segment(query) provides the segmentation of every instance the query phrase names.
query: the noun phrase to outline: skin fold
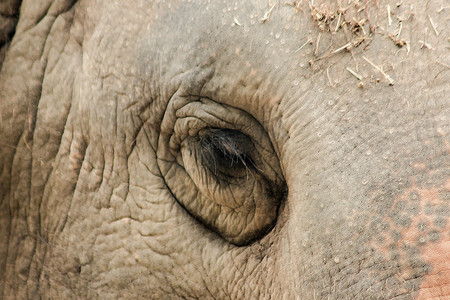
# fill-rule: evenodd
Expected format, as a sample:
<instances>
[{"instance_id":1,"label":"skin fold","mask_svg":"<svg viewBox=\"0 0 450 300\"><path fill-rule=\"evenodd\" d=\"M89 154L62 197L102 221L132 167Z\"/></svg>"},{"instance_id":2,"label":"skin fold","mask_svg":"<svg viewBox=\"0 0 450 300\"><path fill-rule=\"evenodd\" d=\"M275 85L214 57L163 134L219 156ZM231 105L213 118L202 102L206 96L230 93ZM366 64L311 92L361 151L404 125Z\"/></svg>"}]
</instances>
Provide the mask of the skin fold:
<instances>
[{"instance_id":1,"label":"skin fold","mask_svg":"<svg viewBox=\"0 0 450 300\"><path fill-rule=\"evenodd\" d=\"M450 295L450 92L449 27L448 8L440 1L300 1L296 2L254 1L117 1L25 0L0 3L0 299L448 299Z\"/></svg>"}]
</instances>

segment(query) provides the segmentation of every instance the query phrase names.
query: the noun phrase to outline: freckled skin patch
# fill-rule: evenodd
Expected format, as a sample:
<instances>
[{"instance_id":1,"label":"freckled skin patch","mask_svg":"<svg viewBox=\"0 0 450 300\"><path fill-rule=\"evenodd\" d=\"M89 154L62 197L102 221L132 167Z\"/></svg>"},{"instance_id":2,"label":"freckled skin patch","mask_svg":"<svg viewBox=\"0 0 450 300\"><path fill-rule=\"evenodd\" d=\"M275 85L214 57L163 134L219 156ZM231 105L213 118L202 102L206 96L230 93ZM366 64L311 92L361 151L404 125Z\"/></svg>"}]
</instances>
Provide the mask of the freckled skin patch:
<instances>
[{"instance_id":1,"label":"freckled skin patch","mask_svg":"<svg viewBox=\"0 0 450 300\"><path fill-rule=\"evenodd\" d=\"M373 244L377 250L383 254L385 260L395 259L400 266L401 273L397 279L401 281L407 281L419 275L424 276L417 293L417 299L428 299L450 294L450 237L448 233L450 229L448 202L440 195L448 193L450 186L450 179L443 184L427 188L421 188L414 184L393 200L391 213L383 219L381 224L388 224L383 226L378 226L379 235ZM417 206L418 210L412 214L408 207Z\"/></svg>"}]
</instances>

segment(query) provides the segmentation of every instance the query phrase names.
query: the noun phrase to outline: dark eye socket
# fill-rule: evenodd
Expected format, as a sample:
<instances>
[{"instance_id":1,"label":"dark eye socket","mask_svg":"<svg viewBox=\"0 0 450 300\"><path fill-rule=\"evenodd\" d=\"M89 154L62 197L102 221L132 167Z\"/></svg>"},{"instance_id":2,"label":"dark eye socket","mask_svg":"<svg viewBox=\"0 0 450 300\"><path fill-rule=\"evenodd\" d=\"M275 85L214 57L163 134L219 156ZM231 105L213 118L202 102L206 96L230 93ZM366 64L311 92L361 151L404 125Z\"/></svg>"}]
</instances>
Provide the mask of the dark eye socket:
<instances>
[{"instance_id":1,"label":"dark eye socket","mask_svg":"<svg viewBox=\"0 0 450 300\"><path fill-rule=\"evenodd\" d=\"M254 150L254 146L251 140L248 136L237 130L213 128L209 128L199 136L202 160L214 175L224 175L236 177L247 175L247 171L255 169L255 164L252 159L251 154Z\"/></svg>"}]
</instances>

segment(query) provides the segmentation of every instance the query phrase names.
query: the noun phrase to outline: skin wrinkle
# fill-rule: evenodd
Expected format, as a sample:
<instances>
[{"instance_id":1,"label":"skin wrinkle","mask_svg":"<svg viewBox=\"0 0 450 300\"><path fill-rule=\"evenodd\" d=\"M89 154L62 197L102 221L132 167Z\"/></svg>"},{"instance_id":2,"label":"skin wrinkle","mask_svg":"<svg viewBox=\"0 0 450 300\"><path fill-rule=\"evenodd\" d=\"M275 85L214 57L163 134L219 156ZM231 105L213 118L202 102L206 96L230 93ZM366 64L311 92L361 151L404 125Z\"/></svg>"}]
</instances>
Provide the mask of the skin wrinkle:
<instances>
[{"instance_id":1,"label":"skin wrinkle","mask_svg":"<svg viewBox=\"0 0 450 300\"><path fill-rule=\"evenodd\" d=\"M81 155L78 160L73 161L78 164L73 170L76 175L76 179L74 180L75 184L73 188L73 193L76 193L78 180L83 164L87 148L88 147L83 145L80 149L75 149L77 150L81 150ZM61 233L63 231L68 219L68 214L63 217L63 218L60 231ZM75 139L72 139L70 148L72 148L73 143ZM69 213L72 203L70 203L68 210ZM72 131L72 135L73 137L73 133Z\"/></svg>"},{"instance_id":2,"label":"skin wrinkle","mask_svg":"<svg viewBox=\"0 0 450 300\"><path fill-rule=\"evenodd\" d=\"M32 148L34 143L32 143L34 135L35 128L38 109L38 104L37 104L33 114L29 119L29 123L28 127L29 131L25 134L31 134L32 137L29 140ZM28 221L28 227L29 232L39 232L41 227L39 218L38 220L37 229L30 228L30 225L34 223ZM32 187L33 171L33 157L31 154L31 162L30 160L31 170L30 177L28 186ZM41 82L45 81L45 75L48 67L47 60L43 68ZM31 187L28 196L28 206L33 207L31 203L32 196L31 191ZM42 58L44 52L46 47L44 46L47 44L48 36L44 42L44 44L40 57ZM49 31L51 34L53 26L56 22L56 18L54 18L54 22L52 24L49 28ZM35 252L36 244L33 248L32 253L33 259L36 254ZM30 273L33 269L29 268L28 278L31 278ZM47 15L48 9L43 15L43 17ZM42 87L38 93L42 95ZM42 260L45 261L45 254ZM25 136L23 137L23 138L26 143ZM30 152L33 152L31 147ZM37 23L41 22L39 19ZM40 277L40 273L38 276ZM36 288L39 289L39 287ZM28 142L27 145L28 147ZM40 211L40 206L39 209ZM31 266L31 261L30 264Z\"/></svg>"},{"instance_id":3,"label":"skin wrinkle","mask_svg":"<svg viewBox=\"0 0 450 300\"><path fill-rule=\"evenodd\" d=\"M31 194L29 194L28 199L31 200L32 196L31 198ZM32 128L30 128L33 133L34 131L34 129ZM35 122L30 122L32 123L28 123L31 124L35 124ZM28 275L28 279L29 278L32 276ZM44 68L44 73L46 70L46 68ZM29 162L32 164L33 164L33 161ZM50 30L51 31L53 27L53 25ZM31 172L32 175L35 172ZM29 143L32 145L33 145L33 143ZM31 183L29 184L31 187ZM35 116L34 119L36 118ZM31 182L31 178L30 181ZM37 109L36 110L37 112ZM33 251L34 253L34 250ZM30 270L31 272L31 269Z\"/></svg>"},{"instance_id":4,"label":"skin wrinkle","mask_svg":"<svg viewBox=\"0 0 450 300\"><path fill-rule=\"evenodd\" d=\"M86 152L86 148L85 147L82 151L83 154L81 155L80 160L76 159L71 162L76 164L74 169L71 171L75 171L77 178L79 178L80 170L81 172L82 163L84 160L84 156ZM59 224L56 226L60 228L57 233L59 235L63 232L68 220L68 214L63 216L62 221L60 218ZM73 149L75 140L74 134L72 131L72 138L70 146L69 159L74 152L73 150L80 150L76 148L74 149ZM42 259L42 265L45 265L46 260L52 250L51 249L49 254L48 251L44 251L44 255ZM72 190L75 193L77 190L77 184L78 180L76 179L74 180L75 184ZM71 209L71 207L72 203L71 202L69 206L67 209L68 213ZM51 237L51 240L57 240L56 234L55 236ZM42 273L45 270L41 270L39 277L42 277ZM50 241L50 236L49 239Z\"/></svg>"}]
</instances>

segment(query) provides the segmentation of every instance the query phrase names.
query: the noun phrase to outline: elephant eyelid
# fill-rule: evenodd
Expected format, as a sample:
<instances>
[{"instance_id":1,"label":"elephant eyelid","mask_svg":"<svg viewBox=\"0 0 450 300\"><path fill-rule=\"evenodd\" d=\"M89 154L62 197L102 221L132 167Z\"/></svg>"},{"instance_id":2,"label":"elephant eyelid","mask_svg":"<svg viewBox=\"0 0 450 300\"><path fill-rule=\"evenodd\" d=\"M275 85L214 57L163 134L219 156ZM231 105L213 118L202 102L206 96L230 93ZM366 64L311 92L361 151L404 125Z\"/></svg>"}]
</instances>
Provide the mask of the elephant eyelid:
<instances>
[{"instance_id":1,"label":"elephant eyelid","mask_svg":"<svg viewBox=\"0 0 450 300\"><path fill-rule=\"evenodd\" d=\"M243 110L205 98L198 100L182 97L175 97L163 118L157 153L159 167L167 185L178 202L192 215L202 223L227 241L237 246L244 246L265 235L274 225L277 219L278 209L284 194L280 193L285 184L280 166L268 134L257 120Z\"/></svg>"}]
</instances>

